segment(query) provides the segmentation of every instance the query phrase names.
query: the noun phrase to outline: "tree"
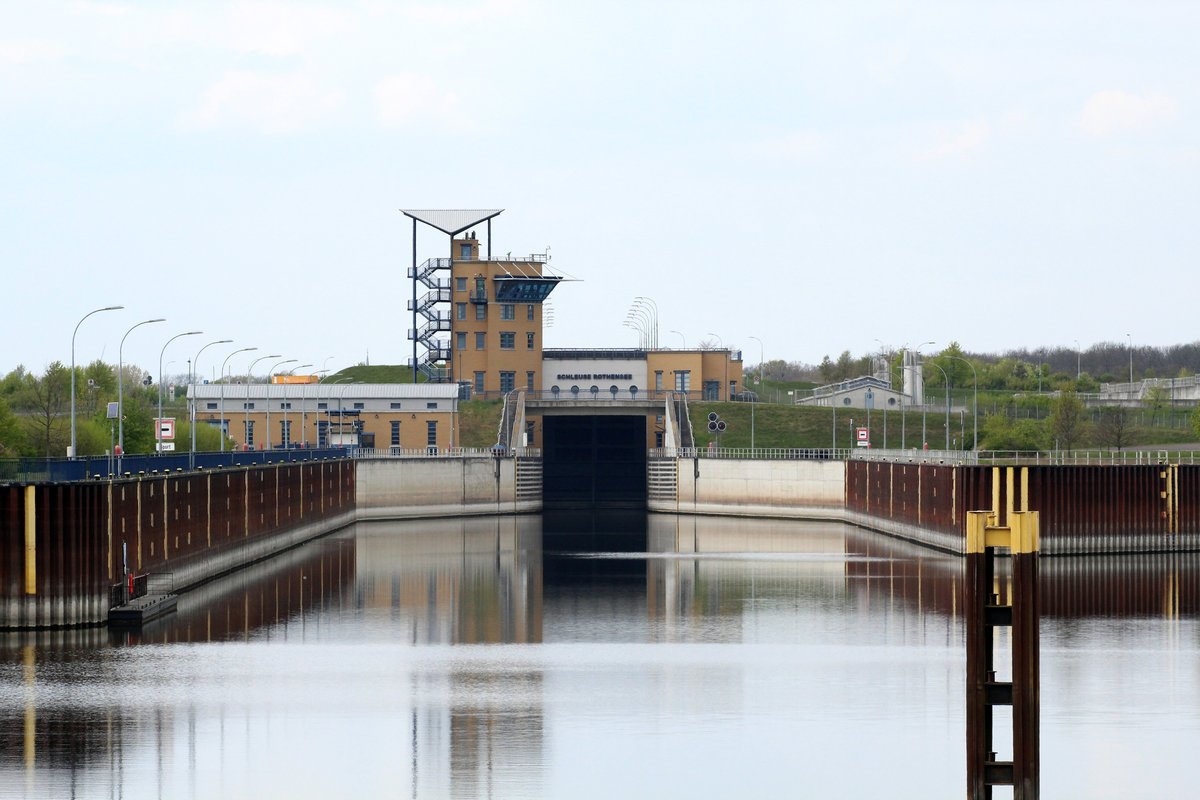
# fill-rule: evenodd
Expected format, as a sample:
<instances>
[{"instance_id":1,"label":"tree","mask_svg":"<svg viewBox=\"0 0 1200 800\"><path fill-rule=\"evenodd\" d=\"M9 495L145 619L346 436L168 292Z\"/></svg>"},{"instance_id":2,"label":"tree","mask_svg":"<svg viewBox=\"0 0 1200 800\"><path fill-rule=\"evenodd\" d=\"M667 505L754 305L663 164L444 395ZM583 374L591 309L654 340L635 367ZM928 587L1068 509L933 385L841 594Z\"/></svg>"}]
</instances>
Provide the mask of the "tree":
<instances>
[{"instance_id":1,"label":"tree","mask_svg":"<svg viewBox=\"0 0 1200 800\"><path fill-rule=\"evenodd\" d=\"M18 395L19 401L15 406L16 410L25 413L24 421L27 427L27 436L40 452L44 452L46 457L65 454L69 439L69 424L63 419L69 407L70 387L70 370L57 361L48 366L45 374L40 379L31 373L25 373L24 387Z\"/></svg>"},{"instance_id":2,"label":"tree","mask_svg":"<svg viewBox=\"0 0 1200 800\"><path fill-rule=\"evenodd\" d=\"M25 436L19 421L3 398L0 396L0 457L12 457L20 454L25 446Z\"/></svg>"},{"instance_id":3,"label":"tree","mask_svg":"<svg viewBox=\"0 0 1200 800\"><path fill-rule=\"evenodd\" d=\"M1100 418L1096 437L1101 445L1119 450L1130 443L1131 424L1127 408L1119 406L1104 407L1100 413ZM1193 417L1193 427L1200 421L1194 412Z\"/></svg>"},{"instance_id":4,"label":"tree","mask_svg":"<svg viewBox=\"0 0 1200 800\"><path fill-rule=\"evenodd\" d=\"M1049 420L1049 430L1060 449L1071 450L1083 439L1086 422L1084 418L1084 406L1074 391L1062 391L1052 404Z\"/></svg>"},{"instance_id":5,"label":"tree","mask_svg":"<svg viewBox=\"0 0 1200 800\"><path fill-rule=\"evenodd\" d=\"M1044 428L1040 421L1028 419L1014 421L1003 414L989 414L984 418L980 436L980 449L985 450L1016 451L1034 451L1043 449L1044 439Z\"/></svg>"},{"instance_id":6,"label":"tree","mask_svg":"<svg viewBox=\"0 0 1200 800\"><path fill-rule=\"evenodd\" d=\"M836 380L836 368L830 357L826 354L818 366L818 370L822 381L827 384L832 383Z\"/></svg>"},{"instance_id":7,"label":"tree","mask_svg":"<svg viewBox=\"0 0 1200 800\"><path fill-rule=\"evenodd\" d=\"M1163 410L1167 405L1169 401L1169 396L1167 390L1163 387L1159 385L1154 385L1147 390L1143 404L1151 410L1151 425L1156 424L1159 412Z\"/></svg>"}]
</instances>

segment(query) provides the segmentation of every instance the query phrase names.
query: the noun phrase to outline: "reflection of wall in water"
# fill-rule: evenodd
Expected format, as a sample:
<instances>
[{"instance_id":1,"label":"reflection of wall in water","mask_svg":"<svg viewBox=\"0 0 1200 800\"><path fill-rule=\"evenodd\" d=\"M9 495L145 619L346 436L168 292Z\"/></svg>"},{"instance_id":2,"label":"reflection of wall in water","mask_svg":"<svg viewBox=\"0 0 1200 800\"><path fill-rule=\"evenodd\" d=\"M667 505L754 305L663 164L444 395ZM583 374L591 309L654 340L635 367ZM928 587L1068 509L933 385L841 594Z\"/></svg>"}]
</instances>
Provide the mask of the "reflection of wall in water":
<instances>
[{"instance_id":1,"label":"reflection of wall in water","mask_svg":"<svg viewBox=\"0 0 1200 800\"><path fill-rule=\"evenodd\" d=\"M357 526L358 604L366 609L390 609L393 616L405 618L408 630L406 640L420 644L513 643L541 642L542 632L541 525L537 516L508 516L361 524Z\"/></svg>"}]
</instances>

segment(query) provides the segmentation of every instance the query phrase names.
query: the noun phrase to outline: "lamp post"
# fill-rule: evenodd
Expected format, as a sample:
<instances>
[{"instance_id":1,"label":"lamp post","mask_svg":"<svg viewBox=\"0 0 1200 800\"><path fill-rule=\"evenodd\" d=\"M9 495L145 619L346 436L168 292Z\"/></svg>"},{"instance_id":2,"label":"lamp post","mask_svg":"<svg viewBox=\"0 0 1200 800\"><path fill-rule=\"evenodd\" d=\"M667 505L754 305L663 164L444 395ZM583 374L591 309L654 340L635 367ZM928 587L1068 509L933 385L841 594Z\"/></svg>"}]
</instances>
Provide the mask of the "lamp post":
<instances>
[{"instance_id":1,"label":"lamp post","mask_svg":"<svg viewBox=\"0 0 1200 800\"><path fill-rule=\"evenodd\" d=\"M302 418L301 422L302 426L302 448L306 448L306 408L307 384L305 384L302 393L301 406ZM316 373L322 376L317 383L317 394L319 400L319 385L329 373L328 369L322 369Z\"/></svg>"},{"instance_id":2,"label":"lamp post","mask_svg":"<svg viewBox=\"0 0 1200 800\"><path fill-rule=\"evenodd\" d=\"M718 349L724 349L723 341L720 336L709 331L706 335L711 336L716 338L718 343Z\"/></svg>"},{"instance_id":3,"label":"lamp post","mask_svg":"<svg viewBox=\"0 0 1200 800\"><path fill-rule=\"evenodd\" d=\"M249 422L249 418L250 396L249 387L252 381L252 375L254 366L260 361L275 358L279 358L281 354L272 354L256 358L250 363L247 372L247 379L245 391L244 410L244 432L243 445L248 449L251 445L251 438Z\"/></svg>"},{"instance_id":4,"label":"lamp post","mask_svg":"<svg viewBox=\"0 0 1200 800\"><path fill-rule=\"evenodd\" d=\"M285 449L289 449L291 444L290 430L287 419L287 413L290 402L283 404L284 416L284 423L283 428L287 435L284 438L283 444ZM294 375L297 370L314 366L312 363L299 365L291 369L290 373ZM303 410L303 384L301 394L301 404ZM302 430L304 423L302 409ZM285 390L285 397L287 397L287 393Z\"/></svg>"},{"instance_id":5,"label":"lamp post","mask_svg":"<svg viewBox=\"0 0 1200 800\"><path fill-rule=\"evenodd\" d=\"M293 358L279 362L272 367L268 373L267 386L265 391L266 417L266 449L274 449L271 441L270 418L270 398L272 381L272 377L277 368L283 365L296 362L298 359Z\"/></svg>"},{"instance_id":6,"label":"lamp post","mask_svg":"<svg viewBox=\"0 0 1200 800\"><path fill-rule=\"evenodd\" d=\"M224 409L225 368L232 356L239 353L253 351L257 350L257 347L248 347L233 351L227 356L222 365L220 375L220 423L219 427L220 435L220 452L224 452L224 446L226 435Z\"/></svg>"},{"instance_id":7,"label":"lamp post","mask_svg":"<svg viewBox=\"0 0 1200 800\"><path fill-rule=\"evenodd\" d=\"M656 302L652 298L639 296L634 299L647 304L652 312L652 325L651 348L658 349L658 311Z\"/></svg>"},{"instance_id":8,"label":"lamp post","mask_svg":"<svg viewBox=\"0 0 1200 800\"><path fill-rule=\"evenodd\" d=\"M188 331L190 332L181 333L174 336L167 340L160 353L158 380L158 421L156 424L156 454L161 454L162 450L162 433L163 397L162 385L163 377L163 357L166 347L173 341L178 338L185 336L202 334L202 331Z\"/></svg>"},{"instance_id":9,"label":"lamp post","mask_svg":"<svg viewBox=\"0 0 1200 800\"><path fill-rule=\"evenodd\" d=\"M949 428L950 398L950 382L948 376L945 370L931 360L930 365L939 370L943 375L945 381L946 395L945 442L945 449L949 452Z\"/></svg>"},{"instance_id":10,"label":"lamp post","mask_svg":"<svg viewBox=\"0 0 1200 800\"><path fill-rule=\"evenodd\" d=\"M923 373L923 360L921 364L922 369L920 378L921 392L922 422L922 446L923 450L927 446L926 431L926 415L927 409L924 394L924 385L925 381ZM920 350L927 345L931 346L936 343L932 341L928 341L916 346L913 351L919 356L921 356ZM903 423L902 421L902 448L903 446ZM914 380L914 391L917 384ZM917 366L914 362L914 367Z\"/></svg>"},{"instance_id":11,"label":"lamp post","mask_svg":"<svg viewBox=\"0 0 1200 800\"><path fill-rule=\"evenodd\" d=\"M977 415L978 411L977 377L977 373L973 364L966 359L955 356L946 356L949 358L961 361L966 364L972 369L973 377L973 450L978 448L978 419Z\"/></svg>"},{"instance_id":12,"label":"lamp post","mask_svg":"<svg viewBox=\"0 0 1200 800\"><path fill-rule=\"evenodd\" d=\"M193 469L195 465L196 435L196 405L195 388L200 356L208 347L219 344L232 343L233 340L226 339L210 342L201 347L192 363L192 372L190 378L192 386L190 409L190 425L191 435L189 467Z\"/></svg>"},{"instance_id":13,"label":"lamp post","mask_svg":"<svg viewBox=\"0 0 1200 800\"><path fill-rule=\"evenodd\" d=\"M751 449L755 449L755 409L758 393L762 391L763 386L764 352L763 342L757 337L753 336L749 336L749 338L759 343L760 347L760 364L758 386L758 390L751 399L751 423Z\"/></svg>"},{"instance_id":14,"label":"lamp post","mask_svg":"<svg viewBox=\"0 0 1200 800\"><path fill-rule=\"evenodd\" d=\"M344 386L339 394L338 416L339 424L339 437L342 430L342 398L344 395L345 388ZM353 383L352 377L346 377L331 382L330 387L343 383ZM327 423L327 429L326 446L332 446L329 434L330 424ZM331 416L328 408L327 410L327 417ZM330 392L330 399L332 399L332 389Z\"/></svg>"},{"instance_id":15,"label":"lamp post","mask_svg":"<svg viewBox=\"0 0 1200 800\"><path fill-rule=\"evenodd\" d=\"M76 456L76 380L75 357L75 340L77 332L82 322L92 315L100 312L124 309L122 305L99 308L89 312L82 317L74 328L71 341L71 434L70 449L68 455L71 459Z\"/></svg>"},{"instance_id":16,"label":"lamp post","mask_svg":"<svg viewBox=\"0 0 1200 800\"><path fill-rule=\"evenodd\" d=\"M1129 381L1132 385L1134 381L1133 374L1133 355L1131 334L1127 332L1129 360Z\"/></svg>"},{"instance_id":17,"label":"lamp post","mask_svg":"<svg viewBox=\"0 0 1200 800\"><path fill-rule=\"evenodd\" d=\"M679 331L675 330L669 331L678 335L681 337L682 349L687 349L686 343L686 339L683 333Z\"/></svg>"},{"instance_id":18,"label":"lamp post","mask_svg":"<svg viewBox=\"0 0 1200 800\"><path fill-rule=\"evenodd\" d=\"M1076 346L1077 354L1077 383L1081 377L1081 349L1080 344L1078 339L1074 340Z\"/></svg>"},{"instance_id":19,"label":"lamp post","mask_svg":"<svg viewBox=\"0 0 1200 800\"><path fill-rule=\"evenodd\" d=\"M123 431L123 344L128 335L135 329L143 325L165 321L165 317L141 321L130 327L122 338L119 347L118 386L118 445L121 451L120 455L122 458L124 454Z\"/></svg>"}]
</instances>

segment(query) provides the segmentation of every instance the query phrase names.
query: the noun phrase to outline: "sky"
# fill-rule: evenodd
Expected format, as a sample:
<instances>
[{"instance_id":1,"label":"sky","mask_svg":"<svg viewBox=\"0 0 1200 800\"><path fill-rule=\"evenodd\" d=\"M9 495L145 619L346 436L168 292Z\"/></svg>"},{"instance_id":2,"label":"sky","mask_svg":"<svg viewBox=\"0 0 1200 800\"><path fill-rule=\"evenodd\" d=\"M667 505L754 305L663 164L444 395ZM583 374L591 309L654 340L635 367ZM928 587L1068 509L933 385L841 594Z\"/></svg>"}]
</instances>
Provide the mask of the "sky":
<instances>
[{"instance_id":1,"label":"sky","mask_svg":"<svg viewBox=\"0 0 1200 800\"><path fill-rule=\"evenodd\" d=\"M74 327L93 308L124 305L86 318L75 337L75 363L123 360L153 373L182 374L207 342L197 371L243 373L260 354L333 370L359 363L407 363L412 225L400 208L504 208L493 224L493 254L551 253L550 269L572 279L554 290L547 347L634 347L642 336L624 323L638 296L657 305L659 345L740 347L749 366L763 358L816 363L824 356L954 341L972 352L1113 342L1160 346L1195 341L1200 197L1200 5L1188 2L667 2L494 0L425 2L100 2L41 0L0 4L0 257L6 290L0 322L0 372L70 361ZM418 259L448 255L448 238L427 228L418 237Z\"/></svg>"}]
</instances>

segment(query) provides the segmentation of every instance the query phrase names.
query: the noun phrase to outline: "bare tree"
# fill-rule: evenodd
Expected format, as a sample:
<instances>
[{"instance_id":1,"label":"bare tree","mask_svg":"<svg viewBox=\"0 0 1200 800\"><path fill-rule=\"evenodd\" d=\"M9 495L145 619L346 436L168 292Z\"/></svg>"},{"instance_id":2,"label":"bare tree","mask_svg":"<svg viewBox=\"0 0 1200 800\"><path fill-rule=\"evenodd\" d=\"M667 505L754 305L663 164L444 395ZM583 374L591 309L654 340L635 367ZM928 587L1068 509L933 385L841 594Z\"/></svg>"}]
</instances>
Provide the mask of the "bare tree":
<instances>
[{"instance_id":1,"label":"bare tree","mask_svg":"<svg viewBox=\"0 0 1200 800\"><path fill-rule=\"evenodd\" d=\"M24 412L24 418L30 431L30 439L38 444L38 450L44 449L47 458L59 453L65 453L69 437L68 423L64 418L69 406L70 392L70 372L62 363L56 361L47 368L45 375L40 378L27 372L17 408L18 412Z\"/></svg>"},{"instance_id":2,"label":"bare tree","mask_svg":"<svg viewBox=\"0 0 1200 800\"><path fill-rule=\"evenodd\" d=\"M1118 450L1130 444L1130 438L1131 426L1128 411L1125 407L1113 406L1103 408L1100 413L1099 425L1097 430L1099 442L1104 446L1113 448Z\"/></svg>"}]
</instances>

